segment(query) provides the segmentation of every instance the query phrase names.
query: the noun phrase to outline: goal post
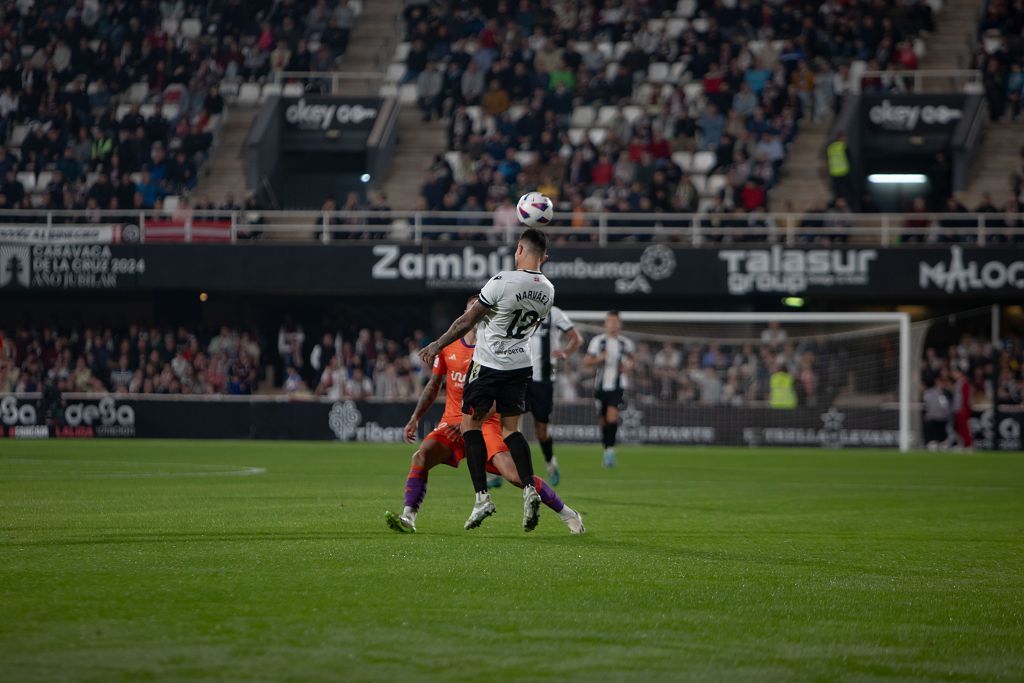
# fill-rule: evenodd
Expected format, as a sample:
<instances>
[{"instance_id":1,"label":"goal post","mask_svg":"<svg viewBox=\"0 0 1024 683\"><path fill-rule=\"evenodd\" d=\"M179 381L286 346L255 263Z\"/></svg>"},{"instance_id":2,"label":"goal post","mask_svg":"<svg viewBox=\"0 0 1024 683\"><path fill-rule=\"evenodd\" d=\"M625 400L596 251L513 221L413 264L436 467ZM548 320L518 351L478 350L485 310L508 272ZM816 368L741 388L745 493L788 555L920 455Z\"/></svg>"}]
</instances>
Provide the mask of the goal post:
<instances>
[{"instance_id":1,"label":"goal post","mask_svg":"<svg viewBox=\"0 0 1024 683\"><path fill-rule=\"evenodd\" d=\"M843 407L860 415L873 409L891 418L890 404L896 403L898 437L895 442L901 452L910 450L914 441L912 402L914 372L910 314L902 312L724 312L620 311L624 335L645 344L643 351L658 369L658 358L652 351L657 346L670 355L690 354L692 375L693 355L707 353L710 348L727 357L760 354L761 393L752 387L743 398L708 404L705 400L693 400L692 408L703 402L704 413L719 411L727 415L734 406L770 405L763 385L775 352L757 346L762 334L775 334L791 343L785 349L811 348L796 361L779 348L779 365L807 365L808 385L814 382L815 365L842 365L837 386L811 406L832 414L840 423L844 418ZM643 392L650 391L648 383L633 388L631 400L663 405L660 410L686 411L692 396L680 391L677 396L674 384L659 401ZM565 311L587 337L599 332L607 311L576 310ZM568 369L581 382L580 397L585 395L586 372L576 359ZM787 417L782 411L765 413L764 433L778 436L781 432L770 425L772 416ZM715 383L728 374L730 382L735 383L733 370L719 367L719 378L702 366ZM858 374L872 376L871 388L865 387ZM665 383L664 361L660 369L650 371L661 376L662 387ZM679 367L683 383L687 368ZM782 438L772 444L785 445ZM844 445L837 436L836 445Z\"/></svg>"}]
</instances>

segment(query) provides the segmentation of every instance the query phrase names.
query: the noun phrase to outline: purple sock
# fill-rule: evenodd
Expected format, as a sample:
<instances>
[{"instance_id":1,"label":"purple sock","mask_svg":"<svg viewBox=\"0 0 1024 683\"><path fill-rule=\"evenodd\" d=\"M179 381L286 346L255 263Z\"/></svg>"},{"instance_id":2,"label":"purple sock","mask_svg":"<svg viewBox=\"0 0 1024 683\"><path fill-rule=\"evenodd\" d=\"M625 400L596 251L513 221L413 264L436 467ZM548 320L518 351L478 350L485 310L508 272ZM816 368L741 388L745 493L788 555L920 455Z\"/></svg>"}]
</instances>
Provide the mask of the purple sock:
<instances>
[{"instance_id":1,"label":"purple sock","mask_svg":"<svg viewBox=\"0 0 1024 683\"><path fill-rule=\"evenodd\" d=\"M540 495L542 503L550 508L557 513L562 511L564 507L564 503L550 486L542 479L535 475L533 478L534 486Z\"/></svg>"},{"instance_id":2,"label":"purple sock","mask_svg":"<svg viewBox=\"0 0 1024 683\"><path fill-rule=\"evenodd\" d=\"M410 470L405 489L405 506L413 509L418 510L424 499L426 494L428 473L423 467L413 465Z\"/></svg>"}]
</instances>

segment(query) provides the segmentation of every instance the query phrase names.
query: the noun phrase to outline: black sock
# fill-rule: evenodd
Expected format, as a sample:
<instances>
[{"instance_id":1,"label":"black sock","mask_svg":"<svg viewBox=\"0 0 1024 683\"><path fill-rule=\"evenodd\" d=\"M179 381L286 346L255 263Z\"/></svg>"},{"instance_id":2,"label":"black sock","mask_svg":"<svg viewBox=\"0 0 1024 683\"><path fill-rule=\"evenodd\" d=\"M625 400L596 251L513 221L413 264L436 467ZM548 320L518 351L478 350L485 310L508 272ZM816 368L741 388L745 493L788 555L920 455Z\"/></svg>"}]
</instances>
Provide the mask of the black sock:
<instances>
[{"instance_id":1,"label":"black sock","mask_svg":"<svg viewBox=\"0 0 1024 683\"><path fill-rule=\"evenodd\" d=\"M534 475L531 454L529 444L525 437L518 431L509 435L505 438L505 442L509 449L512 458L515 464L518 475L524 487L532 484Z\"/></svg>"},{"instance_id":2,"label":"black sock","mask_svg":"<svg viewBox=\"0 0 1024 683\"><path fill-rule=\"evenodd\" d=\"M603 428L603 444L605 448L613 448L615 445L618 426L618 423L608 423Z\"/></svg>"},{"instance_id":3,"label":"black sock","mask_svg":"<svg viewBox=\"0 0 1024 683\"><path fill-rule=\"evenodd\" d=\"M539 441L543 454L545 462L550 463L554 457L553 450L553 439L549 437L546 441Z\"/></svg>"},{"instance_id":4,"label":"black sock","mask_svg":"<svg viewBox=\"0 0 1024 683\"><path fill-rule=\"evenodd\" d=\"M487 447L481 430L475 429L463 433L463 437L465 449L465 457L475 492L487 492L486 482L487 478L486 468L487 454Z\"/></svg>"}]
</instances>

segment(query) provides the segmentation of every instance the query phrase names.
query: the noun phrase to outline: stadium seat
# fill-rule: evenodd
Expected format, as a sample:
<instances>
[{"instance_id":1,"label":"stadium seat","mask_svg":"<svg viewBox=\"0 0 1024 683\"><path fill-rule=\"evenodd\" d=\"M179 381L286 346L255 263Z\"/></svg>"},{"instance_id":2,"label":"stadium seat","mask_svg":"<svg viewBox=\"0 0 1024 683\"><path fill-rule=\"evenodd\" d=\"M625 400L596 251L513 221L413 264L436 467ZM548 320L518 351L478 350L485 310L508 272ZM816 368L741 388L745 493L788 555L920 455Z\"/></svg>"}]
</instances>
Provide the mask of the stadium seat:
<instances>
[{"instance_id":1,"label":"stadium seat","mask_svg":"<svg viewBox=\"0 0 1024 683\"><path fill-rule=\"evenodd\" d=\"M466 113L473 122L473 130L478 133L482 131L482 120L483 116L481 107L477 106L468 106L466 109Z\"/></svg>"},{"instance_id":2,"label":"stadium seat","mask_svg":"<svg viewBox=\"0 0 1024 683\"><path fill-rule=\"evenodd\" d=\"M669 64L665 62L654 62L649 65L647 78L649 82L657 84L663 83L667 81L669 77Z\"/></svg>"},{"instance_id":3,"label":"stadium seat","mask_svg":"<svg viewBox=\"0 0 1024 683\"><path fill-rule=\"evenodd\" d=\"M194 40L200 36L202 29L202 25L200 20L196 18L187 18L182 20L180 27L182 36L187 39Z\"/></svg>"},{"instance_id":4,"label":"stadium seat","mask_svg":"<svg viewBox=\"0 0 1024 683\"><path fill-rule=\"evenodd\" d=\"M717 194L727 187L728 183L728 177L723 174L714 174L707 178L706 194L713 196Z\"/></svg>"},{"instance_id":5,"label":"stadium seat","mask_svg":"<svg viewBox=\"0 0 1024 683\"><path fill-rule=\"evenodd\" d=\"M693 154L690 152L682 151L672 152L671 159L682 171L689 173L692 167L692 162Z\"/></svg>"},{"instance_id":6,"label":"stadium seat","mask_svg":"<svg viewBox=\"0 0 1024 683\"><path fill-rule=\"evenodd\" d=\"M131 173L129 177L132 183L137 185L141 183L143 179L143 174L140 172Z\"/></svg>"},{"instance_id":7,"label":"stadium seat","mask_svg":"<svg viewBox=\"0 0 1024 683\"><path fill-rule=\"evenodd\" d=\"M179 23L177 19L171 17L163 19L161 26L163 30L168 36L176 36L179 28Z\"/></svg>"},{"instance_id":8,"label":"stadium seat","mask_svg":"<svg viewBox=\"0 0 1024 683\"><path fill-rule=\"evenodd\" d=\"M260 96L260 101L265 102L269 97L276 96L280 96L283 90L282 84L270 82L263 85Z\"/></svg>"},{"instance_id":9,"label":"stadium seat","mask_svg":"<svg viewBox=\"0 0 1024 683\"><path fill-rule=\"evenodd\" d=\"M610 127L617 123L620 115L619 108L615 106L602 106L598 111L596 123L599 126L606 127Z\"/></svg>"},{"instance_id":10,"label":"stadium seat","mask_svg":"<svg viewBox=\"0 0 1024 683\"><path fill-rule=\"evenodd\" d=\"M575 107L572 112L570 125L573 127L582 128L590 127L596 119L596 113L594 107L584 105Z\"/></svg>"},{"instance_id":11,"label":"stadium seat","mask_svg":"<svg viewBox=\"0 0 1024 683\"><path fill-rule=\"evenodd\" d=\"M10 138L9 145L12 147L20 147L24 140L27 136L30 129L28 124L19 124L14 127Z\"/></svg>"},{"instance_id":12,"label":"stadium seat","mask_svg":"<svg viewBox=\"0 0 1024 683\"><path fill-rule=\"evenodd\" d=\"M247 83L242 84L239 90L237 103L244 106L251 106L256 104L259 102L260 94L260 86L256 83Z\"/></svg>"},{"instance_id":13,"label":"stadium seat","mask_svg":"<svg viewBox=\"0 0 1024 683\"><path fill-rule=\"evenodd\" d=\"M27 194L31 207L36 209L40 209L45 207L46 200L46 196L39 192L28 195Z\"/></svg>"},{"instance_id":14,"label":"stadium seat","mask_svg":"<svg viewBox=\"0 0 1024 683\"><path fill-rule=\"evenodd\" d=\"M120 122L127 114L131 110L131 105L127 104L120 104L115 111L115 119Z\"/></svg>"},{"instance_id":15,"label":"stadium seat","mask_svg":"<svg viewBox=\"0 0 1024 683\"><path fill-rule=\"evenodd\" d=\"M710 28L710 21L704 17L697 17L691 22L691 26L696 33L701 34L706 34Z\"/></svg>"},{"instance_id":16,"label":"stadium seat","mask_svg":"<svg viewBox=\"0 0 1024 683\"><path fill-rule=\"evenodd\" d=\"M397 63L392 63L388 66L386 74L386 82L398 83L405 74L406 68L405 64L396 62Z\"/></svg>"},{"instance_id":17,"label":"stadium seat","mask_svg":"<svg viewBox=\"0 0 1024 683\"><path fill-rule=\"evenodd\" d=\"M384 82L381 86L378 92L378 96L385 98L396 98L398 93L398 88L396 83L390 82Z\"/></svg>"},{"instance_id":18,"label":"stadium seat","mask_svg":"<svg viewBox=\"0 0 1024 683\"><path fill-rule=\"evenodd\" d=\"M652 18L647 20L647 27L649 31L656 34L662 32L665 28L666 23L664 19L656 18Z\"/></svg>"},{"instance_id":19,"label":"stadium seat","mask_svg":"<svg viewBox=\"0 0 1024 683\"><path fill-rule=\"evenodd\" d=\"M913 51L915 55L919 60L924 58L927 54L927 50L925 40L916 37L913 41Z\"/></svg>"},{"instance_id":20,"label":"stadium seat","mask_svg":"<svg viewBox=\"0 0 1024 683\"><path fill-rule=\"evenodd\" d=\"M677 17L689 18L693 17L697 9L697 0L680 0L677 4L675 13Z\"/></svg>"},{"instance_id":21,"label":"stadium seat","mask_svg":"<svg viewBox=\"0 0 1024 683\"><path fill-rule=\"evenodd\" d=\"M173 122L178 119L180 111L180 105L173 103L164 106L162 110L164 116L168 121Z\"/></svg>"},{"instance_id":22,"label":"stadium seat","mask_svg":"<svg viewBox=\"0 0 1024 683\"><path fill-rule=\"evenodd\" d=\"M621 61L623 57L632 47L632 43L628 41L621 41L616 43L614 49L614 57L615 61Z\"/></svg>"},{"instance_id":23,"label":"stadium seat","mask_svg":"<svg viewBox=\"0 0 1024 683\"><path fill-rule=\"evenodd\" d=\"M759 59L762 53L767 49L768 45L767 41L763 40L750 40L746 45L751 54L755 59Z\"/></svg>"},{"instance_id":24,"label":"stadium seat","mask_svg":"<svg viewBox=\"0 0 1024 683\"><path fill-rule=\"evenodd\" d=\"M29 171L17 172L16 176L17 180L23 185L25 193L30 194L34 192L36 187L36 173Z\"/></svg>"},{"instance_id":25,"label":"stadium seat","mask_svg":"<svg viewBox=\"0 0 1024 683\"><path fill-rule=\"evenodd\" d=\"M155 112L155 104L144 104L139 107L139 112L145 119L149 119Z\"/></svg>"},{"instance_id":26,"label":"stadium seat","mask_svg":"<svg viewBox=\"0 0 1024 683\"><path fill-rule=\"evenodd\" d=\"M608 136L608 130L603 128L590 128L587 132L587 136L593 145L599 147L604 143Z\"/></svg>"},{"instance_id":27,"label":"stadium seat","mask_svg":"<svg viewBox=\"0 0 1024 683\"><path fill-rule=\"evenodd\" d=\"M571 128L566 132L570 142L573 146L579 146L583 141L586 135L586 130L581 128Z\"/></svg>"},{"instance_id":28,"label":"stadium seat","mask_svg":"<svg viewBox=\"0 0 1024 683\"><path fill-rule=\"evenodd\" d=\"M679 60L674 62L670 65L668 81L670 83L678 83L684 78L688 64L688 60Z\"/></svg>"},{"instance_id":29,"label":"stadium seat","mask_svg":"<svg viewBox=\"0 0 1024 683\"><path fill-rule=\"evenodd\" d=\"M692 172L704 175L710 172L714 166L716 158L714 152L708 151L698 151L693 155Z\"/></svg>"},{"instance_id":30,"label":"stadium seat","mask_svg":"<svg viewBox=\"0 0 1024 683\"><path fill-rule=\"evenodd\" d=\"M654 86L650 83L642 83L635 88L633 100L642 103L646 106L651 102L654 92Z\"/></svg>"},{"instance_id":31,"label":"stadium seat","mask_svg":"<svg viewBox=\"0 0 1024 683\"><path fill-rule=\"evenodd\" d=\"M686 98L689 102L694 102L698 101L703 97L704 91L703 83L699 81L685 84L683 87Z\"/></svg>"},{"instance_id":32,"label":"stadium seat","mask_svg":"<svg viewBox=\"0 0 1024 683\"><path fill-rule=\"evenodd\" d=\"M52 172L48 171L42 171L37 175L35 187L37 192L43 192L52 180Z\"/></svg>"},{"instance_id":33,"label":"stadium seat","mask_svg":"<svg viewBox=\"0 0 1024 683\"><path fill-rule=\"evenodd\" d=\"M411 44L408 42L404 41L399 43L396 47L395 53L393 57L394 62L404 63L410 50Z\"/></svg>"},{"instance_id":34,"label":"stadium seat","mask_svg":"<svg viewBox=\"0 0 1024 683\"><path fill-rule=\"evenodd\" d=\"M702 197L706 195L707 181L706 175L693 174L689 176L691 181L698 193L698 195Z\"/></svg>"},{"instance_id":35,"label":"stadium seat","mask_svg":"<svg viewBox=\"0 0 1024 683\"><path fill-rule=\"evenodd\" d=\"M288 97L301 97L305 91L303 84L300 82L289 82L284 85L282 92L283 96Z\"/></svg>"},{"instance_id":36,"label":"stadium seat","mask_svg":"<svg viewBox=\"0 0 1024 683\"><path fill-rule=\"evenodd\" d=\"M410 105L415 104L417 100L416 85L412 83L407 83L400 86L398 97L400 103Z\"/></svg>"},{"instance_id":37,"label":"stadium seat","mask_svg":"<svg viewBox=\"0 0 1024 683\"><path fill-rule=\"evenodd\" d=\"M98 180L99 176L99 172L88 172L85 177L86 186L91 187Z\"/></svg>"},{"instance_id":38,"label":"stadium seat","mask_svg":"<svg viewBox=\"0 0 1024 683\"><path fill-rule=\"evenodd\" d=\"M518 120L526 113L527 109L526 105L520 105L516 104L511 106L508 110L508 115L510 120L514 122Z\"/></svg>"},{"instance_id":39,"label":"stadium seat","mask_svg":"<svg viewBox=\"0 0 1024 683\"><path fill-rule=\"evenodd\" d=\"M963 94L984 95L985 93L984 83L977 81L965 82L962 89Z\"/></svg>"},{"instance_id":40,"label":"stadium seat","mask_svg":"<svg viewBox=\"0 0 1024 683\"><path fill-rule=\"evenodd\" d=\"M689 27L689 21L685 18L674 17L669 19L666 23L666 34L669 39L676 39Z\"/></svg>"},{"instance_id":41,"label":"stadium seat","mask_svg":"<svg viewBox=\"0 0 1024 683\"><path fill-rule=\"evenodd\" d=\"M539 154L534 151L519 151L515 153L515 157L519 164L525 168L535 165L539 159Z\"/></svg>"},{"instance_id":42,"label":"stadium seat","mask_svg":"<svg viewBox=\"0 0 1024 683\"><path fill-rule=\"evenodd\" d=\"M175 195L169 195L164 198L163 203L163 209L165 213L172 213L178 209L180 202L180 197Z\"/></svg>"},{"instance_id":43,"label":"stadium seat","mask_svg":"<svg viewBox=\"0 0 1024 683\"><path fill-rule=\"evenodd\" d=\"M643 108L637 105L628 105L622 108L622 117L631 125L635 124L643 115Z\"/></svg>"},{"instance_id":44,"label":"stadium seat","mask_svg":"<svg viewBox=\"0 0 1024 683\"><path fill-rule=\"evenodd\" d=\"M363 5L362 0L350 0L349 5L350 8L356 17L358 17L362 14L363 10Z\"/></svg>"},{"instance_id":45,"label":"stadium seat","mask_svg":"<svg viewBox=\"0 0 1024 683\"><path fill-rule=\"evenodd\" d=\"M237 99L240 87L239 81L233 80L222 80L220 86L221 95L226 99L233 100Z\"/></svg>"}]
</instances>

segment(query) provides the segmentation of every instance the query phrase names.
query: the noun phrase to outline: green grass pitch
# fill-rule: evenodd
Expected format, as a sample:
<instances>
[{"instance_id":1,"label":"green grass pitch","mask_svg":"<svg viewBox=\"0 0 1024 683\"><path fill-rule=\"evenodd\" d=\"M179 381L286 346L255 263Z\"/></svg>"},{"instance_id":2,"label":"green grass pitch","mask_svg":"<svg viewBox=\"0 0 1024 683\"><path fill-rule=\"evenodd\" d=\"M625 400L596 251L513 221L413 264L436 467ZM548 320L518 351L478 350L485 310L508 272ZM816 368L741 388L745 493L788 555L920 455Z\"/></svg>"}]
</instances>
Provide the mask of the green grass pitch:
<instances>
[{"instance_id":1,"label":"green grass pitch","mask_svg":"<svg viewBox=\"0 0 1024 683\"><path fill-rule=\"evenodd\" d=\"M559 446L565 500L583 512L588 534L574 538L546 508L535 534L521 532L521 496L508 485L495 493L498 514L473 533L461 529L472 502L468 472L442 467L433 472L417 535L397 535L383 527L384 510L400 510L410 447L274 442L0 442L0 681L244 681L617 680L630 681L907 680L973 681L1024 680L1024 459L1021 454L948 454L623 447L616 470L602 470L598 447Z\"/></svg>"}]
</instances>

